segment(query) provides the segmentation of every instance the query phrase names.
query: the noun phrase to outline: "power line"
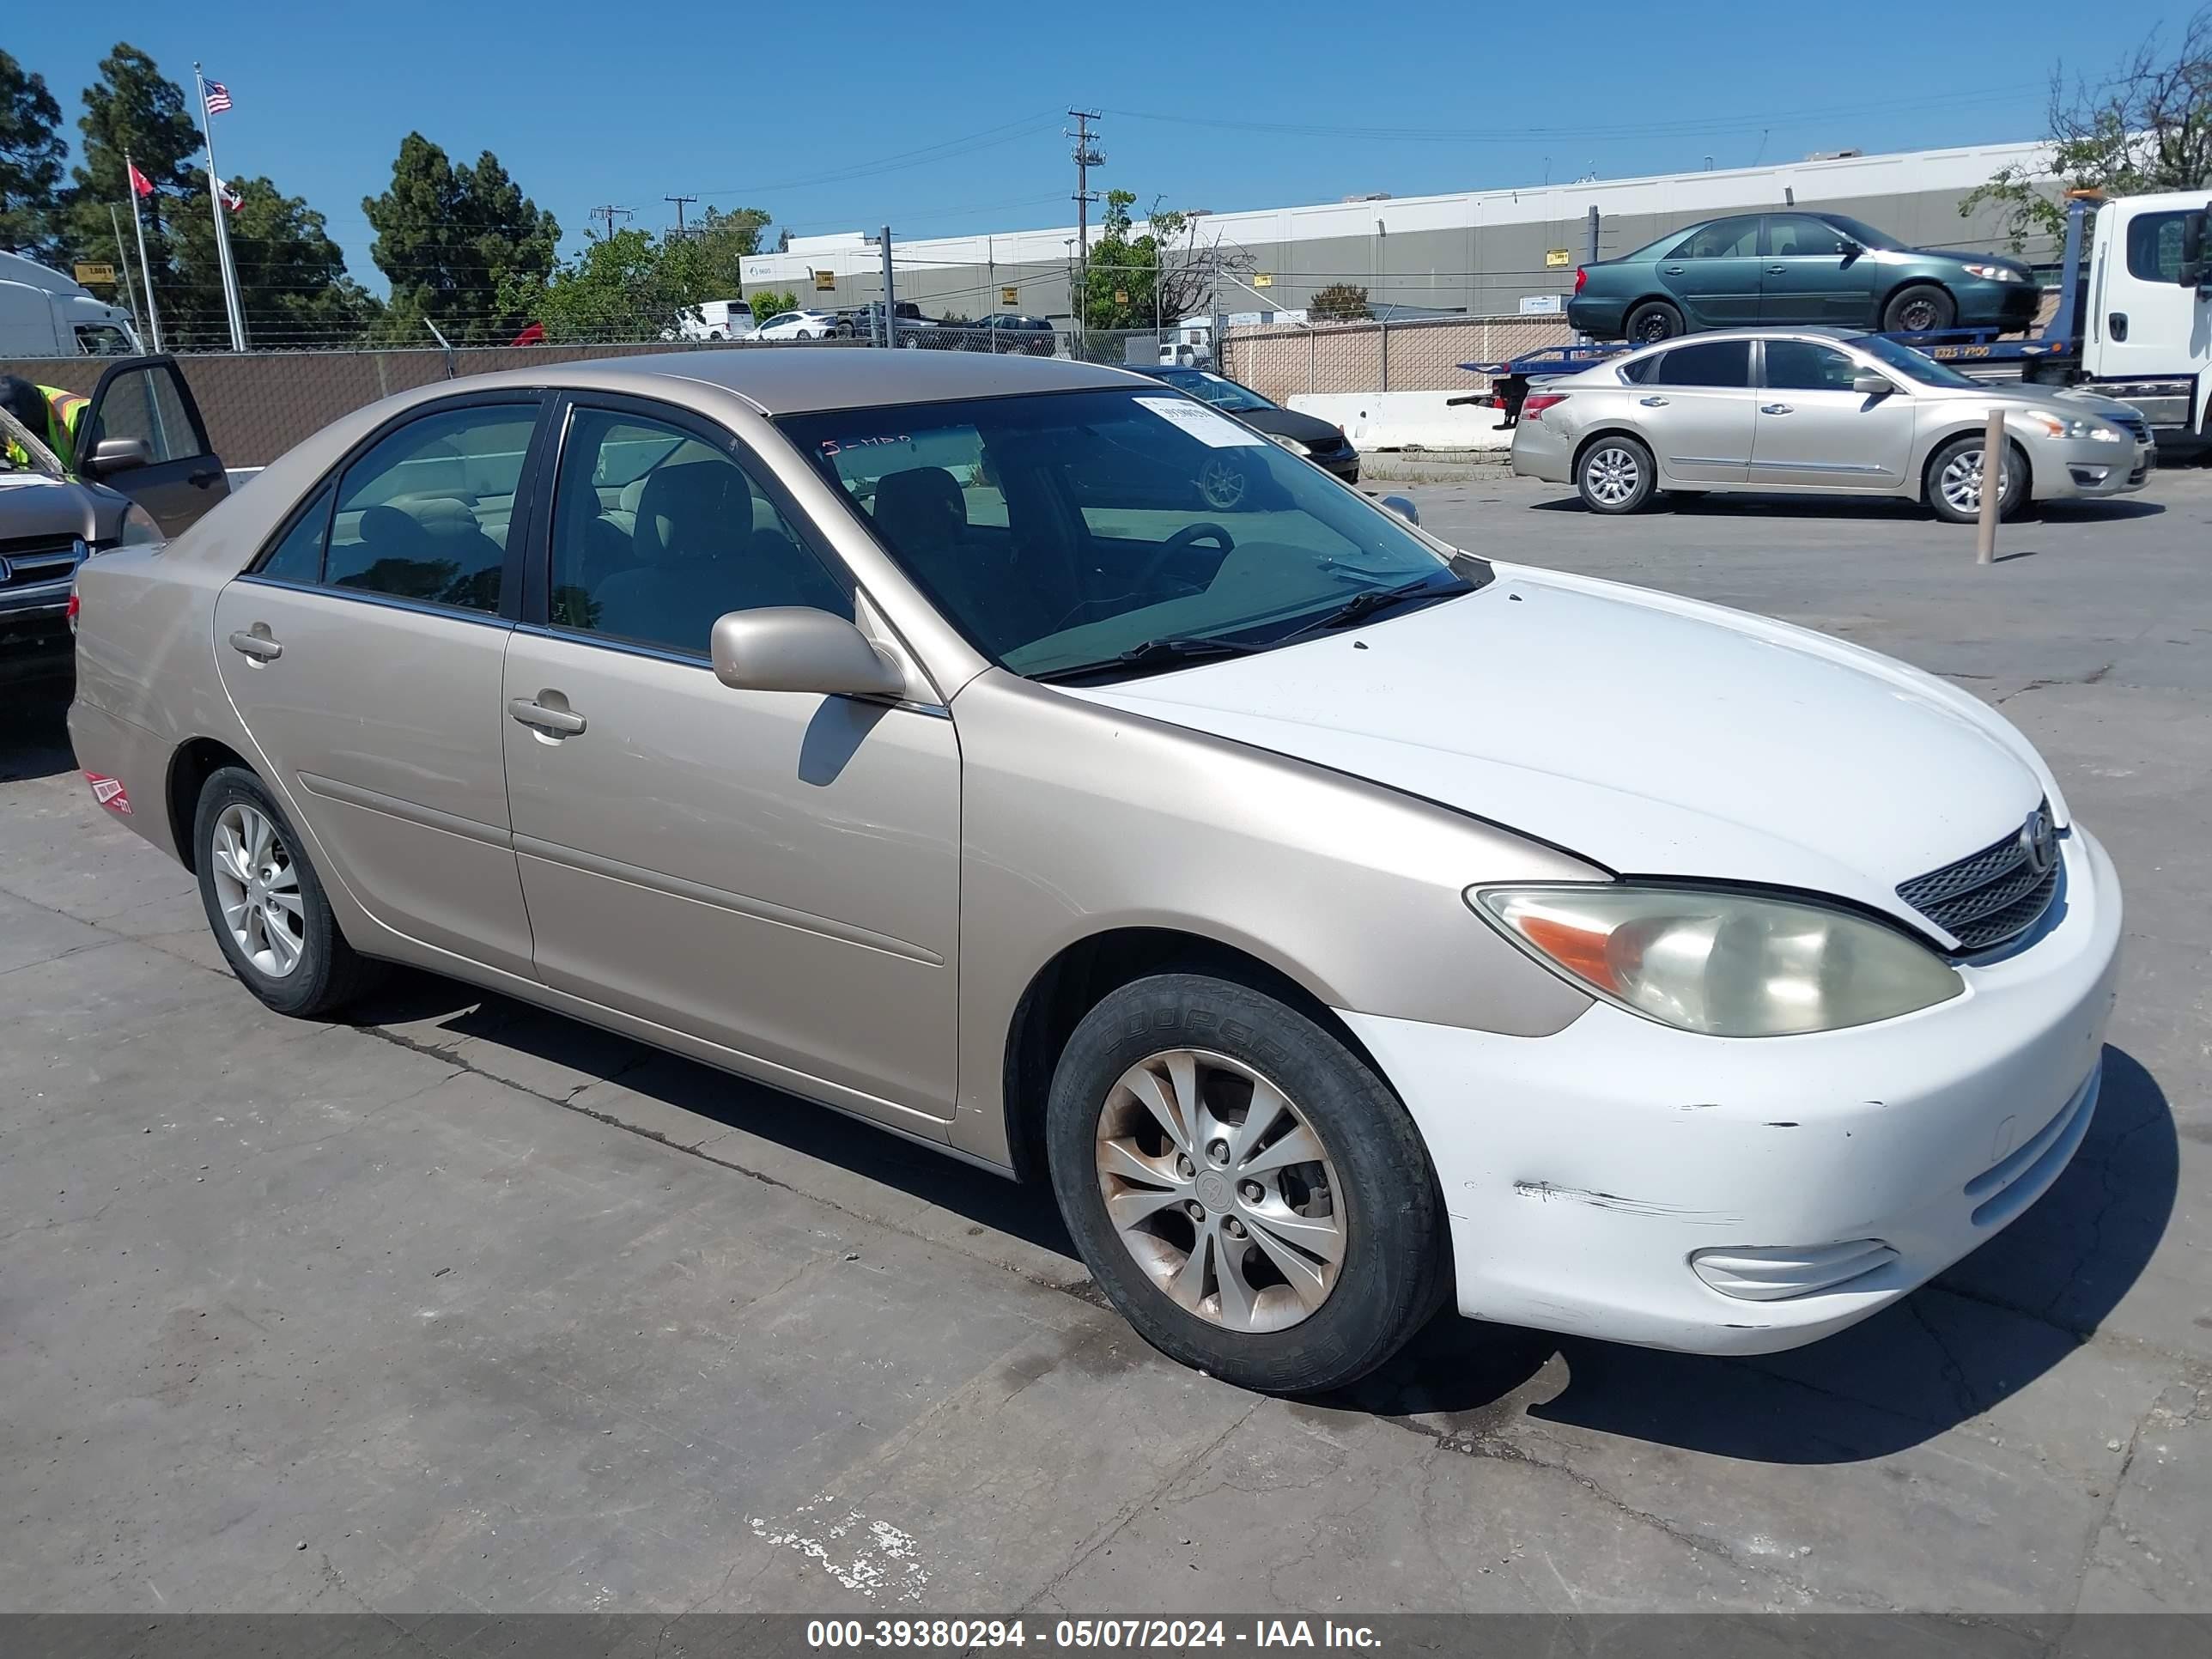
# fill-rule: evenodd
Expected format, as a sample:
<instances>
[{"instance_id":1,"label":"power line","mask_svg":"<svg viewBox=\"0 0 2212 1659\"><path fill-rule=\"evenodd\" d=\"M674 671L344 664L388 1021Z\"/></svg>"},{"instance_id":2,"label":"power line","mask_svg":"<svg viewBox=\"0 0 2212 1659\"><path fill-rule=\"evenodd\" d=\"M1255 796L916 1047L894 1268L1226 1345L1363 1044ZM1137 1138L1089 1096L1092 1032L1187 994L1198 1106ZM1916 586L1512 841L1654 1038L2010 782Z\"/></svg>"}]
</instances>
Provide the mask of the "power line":
<instances>
[{"instance_id":1,"label":"power line","mask_svg":"<svg viewBox=\"0 0 2212 1659\"><path fill-rule=\"evenodd\" d=\"M604 219L606 226L605 239L611 240L614 233L614 218L618 213L626 222L633 216L633 210L626 207L615 204L605 204L589 209L587 218Z\"/></svg>"},{"instance_id":2,"label":"power line","mask_svg":"<svg viewBox=\"0 0 2212 1659\"><path fill-rule=\"evenodd\" d=\"M679 241L684 238L684 210L686 204L696 202L700 198L695 194L665 195L663 199L673 204L676 209L677 224L675 229L676 237Z\"/></svg>"}]
</instances>

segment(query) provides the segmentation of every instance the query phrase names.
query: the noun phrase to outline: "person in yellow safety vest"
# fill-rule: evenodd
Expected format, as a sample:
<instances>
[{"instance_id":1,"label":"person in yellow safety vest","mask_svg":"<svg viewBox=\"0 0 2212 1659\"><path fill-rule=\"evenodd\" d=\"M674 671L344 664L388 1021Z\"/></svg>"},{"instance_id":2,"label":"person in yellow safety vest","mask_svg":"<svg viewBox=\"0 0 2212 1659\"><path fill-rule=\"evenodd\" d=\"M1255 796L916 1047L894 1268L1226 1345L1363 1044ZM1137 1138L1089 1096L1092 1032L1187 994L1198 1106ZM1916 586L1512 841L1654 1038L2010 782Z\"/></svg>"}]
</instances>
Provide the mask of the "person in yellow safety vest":
<instances>
[{"instance_id":1,"label":"person in yellow safety vest","mask_svg":"<svg viewBox=\"0 0 2212 1659\"><path fill-rule=\"evenodd\" d=\"M41 438L67 472L76 470L76 442L89 400L86 396L57 387L33 385L15 376L0 376L0 404L33 434ZM28 467L29 459L12 440L7 446L8 459L18 467Z\"/></svg>"}]
</instances>

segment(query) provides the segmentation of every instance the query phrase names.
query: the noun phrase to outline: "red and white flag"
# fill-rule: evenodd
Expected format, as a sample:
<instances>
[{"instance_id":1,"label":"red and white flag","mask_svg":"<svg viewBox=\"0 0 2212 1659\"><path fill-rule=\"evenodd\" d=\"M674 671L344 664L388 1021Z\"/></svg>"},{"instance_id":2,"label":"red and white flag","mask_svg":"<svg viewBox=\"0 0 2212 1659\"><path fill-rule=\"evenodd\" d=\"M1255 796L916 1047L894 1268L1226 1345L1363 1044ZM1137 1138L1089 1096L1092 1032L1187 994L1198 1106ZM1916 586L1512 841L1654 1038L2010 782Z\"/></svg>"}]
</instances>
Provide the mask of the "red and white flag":
<instances>
[{"instance_id":1,"label":"red and white flag","mask_svg":"<svg viewBox=\"0 0 2212 1659\"><path fill-rule=\"evenodd\" d=\"M209 115L229 111L233 107L231 97L222 82L210 81L205 83L205 108Z\"/></svg>"},{"instance_id":2,"label":"red and white flag","mask_svg":"<svg viewBox=\"0 0 2212 1659\"><path fill-rule=\"evenodd\" d=\"M243 206L243 196L234 185L225 181L216 180L217 192L226 210L233 213L238 212Z\"/></svg>"},{"instance_id":3,"label":"red and white flag","mask_svg":"<svg viewBox=\"0 0 2212 1659\"><path fill-rule=\"evenodd\" d=\"M132 163L127 163L130 185L134 192L139 197L149 197L154 194L155 187L151 181Z\"/></svg>"}]
</instances>

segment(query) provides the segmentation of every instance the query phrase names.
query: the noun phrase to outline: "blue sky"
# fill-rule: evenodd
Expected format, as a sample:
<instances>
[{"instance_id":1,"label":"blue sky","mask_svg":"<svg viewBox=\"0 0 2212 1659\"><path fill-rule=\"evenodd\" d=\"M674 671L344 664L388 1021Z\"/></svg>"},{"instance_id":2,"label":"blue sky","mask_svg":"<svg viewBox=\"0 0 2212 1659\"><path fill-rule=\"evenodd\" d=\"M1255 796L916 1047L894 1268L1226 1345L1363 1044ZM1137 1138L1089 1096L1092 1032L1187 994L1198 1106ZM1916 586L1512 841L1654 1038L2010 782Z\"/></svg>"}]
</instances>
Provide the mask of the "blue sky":
<instances>
[{"instance_id":1,"label":"blue sky","mask_svg":"<svg viewBox=\"0 0 2212 1659\"><path fill-rule=\"evenodd\" d=\"M1333 199L1354 191L1425 192L1748 163L1851 145L1877 150L2039 137L2051 64L2101 74L2155 21L2173 31L2186 10L2019 1L1961 12L1923 0L1864 0L1847 8L1723 3L1500 5L1411 0L1383 8L1290 0L1223 9L1139 0L1082 9L1095 21L1071 30L1063 8L848 0L823 8L561 0L325 6L178 4L12 6L5 46L52 86L74 140L80 92L113 41L129 40L187 87L195 56L237 100L216 127L224 172L264 174L324 211L356 274L377 286L360 198L382 188L403 134L417 128L460 161L489 147L576 246L595 204L627 204L649 228L671 222L672 192L722 207L761 206L799 234L878 225L915 236L1073 222L1066 108L1103 110L1101 186L1217 210Z\"/></svg>"}]
</instances>

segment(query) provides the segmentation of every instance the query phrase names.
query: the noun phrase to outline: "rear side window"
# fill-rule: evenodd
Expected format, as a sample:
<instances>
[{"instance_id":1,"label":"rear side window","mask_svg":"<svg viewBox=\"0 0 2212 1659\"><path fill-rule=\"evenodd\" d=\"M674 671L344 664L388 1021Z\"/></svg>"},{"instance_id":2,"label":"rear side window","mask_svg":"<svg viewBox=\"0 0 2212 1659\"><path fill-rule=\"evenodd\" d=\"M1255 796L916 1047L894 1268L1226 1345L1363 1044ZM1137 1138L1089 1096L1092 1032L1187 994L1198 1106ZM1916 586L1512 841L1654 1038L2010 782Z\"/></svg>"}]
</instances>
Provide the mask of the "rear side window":
<instances>
[{"instance_id":1,"label":"rear side window","mask_svg":"<svg viewBox=\"0 0 2212 1659\"><path fill-rule=\"evenodd\" d=\"M1680 258L1750 258L1757 254L1759 227L1759 217L1753 216L1722 220L1697 230L1676 249L1673 257Z\"/></svg>"},{"instance_id":2,"label":"rear side window","mask_svg":"<svg viewBox=\"0 0 2212 1659\"><path fill-rule=\"evenodd\" d=\"M278 580L307 585L319 584L335 489L327 485L261 562L257 574Z\"/></svg>"},{"instance_id":3,"label":"rear side window","mask_svg":"<svg viewBox=\"0 0 2212 1659\"><path fill-rule=\"evenodd\" d=\"M1663 354L1655 354L1620 366L1619 372L1624 380L1635 384L1644 384L1652 380Z\"/></svg>"},{"instance_id":4,"label":"rear side window","mask_svg":"<svg viewBox=\"0 0 2212 1659\"><path fill-rule=\"evenodd\" d=\"M391 433L349 469L340 482L325 562L325 581L335 586L488 613L498 611L506 544L519 484L538 410L532 404L478 406L426 416Z\"/></svg>"},{"instance_id":5,"label":"rear side window","mask_svg":"<svg viewBox=\"0 0 2212 1659\"><path fill-rule=\"evenodd\" d=\"M1746 340L1698 343L1673 349L1659 356L1656 371L1648 377L1648 383L1687 387L1741 388L1749 386L1750 343Z\"/></svg>"}]
</instances>

